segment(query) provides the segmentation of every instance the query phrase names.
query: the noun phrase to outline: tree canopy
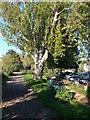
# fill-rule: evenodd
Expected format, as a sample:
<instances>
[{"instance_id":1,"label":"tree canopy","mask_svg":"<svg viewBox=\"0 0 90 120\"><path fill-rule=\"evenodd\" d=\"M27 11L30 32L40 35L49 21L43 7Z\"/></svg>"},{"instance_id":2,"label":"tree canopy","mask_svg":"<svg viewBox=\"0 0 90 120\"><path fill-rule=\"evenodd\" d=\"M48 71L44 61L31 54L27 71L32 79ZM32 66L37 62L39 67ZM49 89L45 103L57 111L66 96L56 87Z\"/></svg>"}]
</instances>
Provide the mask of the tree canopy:
<instances>
[{"instance_id":1,"label":"tree canopy","mask_svg":"<svg viewBox=\"0 0 90 120\"><path fill-rule=\"evenodd\" d=\"M7 54L3 56L1 61L2 65L2 72L7 75L7 76L11 74L15 71L21 71L19 70L23 68L23 66L19 56L15 51L11 50L10 50L6 53Z\"/></svg>"},{"instance_id":2,"label":"tree canopy","mask_svg":"<svg viewBox=\"0 0 90 120\"><path fill-rule=\"evenodd\" d=\"M68 2L64 3L58 2L52 3L54 2L47 3L49 2L38 2L40 3L34 2L24 2L20 1L22 2L11 2L2 3L2 16L4 21L4 25L2 22L2 33L6 40L9 44L14 44L14 45L19 47L22 51L27 52L31 55L34 60L35 64L35 68L39 69L40 72L44 63L48 57L48 50L53 57L56 64L60 63L59 67L64 67L65 69L65 65L66 64L70 66L66 67L73 67L71 63L72 62L73 64L77 64L78 56L77 58L78 53L78 49L77 48L81 43L86 45L86 44L90 45L89 40L89 31L90 31L88 26L89 24L89 6L90 2L86 3L79 3L78 5L78 2L74 3ZM45 50L47 50L46 53L45 54ZM71 56L71 58L68 57ZM61 63L66 63L64 64Z\"/></svg>"}]
</instances>

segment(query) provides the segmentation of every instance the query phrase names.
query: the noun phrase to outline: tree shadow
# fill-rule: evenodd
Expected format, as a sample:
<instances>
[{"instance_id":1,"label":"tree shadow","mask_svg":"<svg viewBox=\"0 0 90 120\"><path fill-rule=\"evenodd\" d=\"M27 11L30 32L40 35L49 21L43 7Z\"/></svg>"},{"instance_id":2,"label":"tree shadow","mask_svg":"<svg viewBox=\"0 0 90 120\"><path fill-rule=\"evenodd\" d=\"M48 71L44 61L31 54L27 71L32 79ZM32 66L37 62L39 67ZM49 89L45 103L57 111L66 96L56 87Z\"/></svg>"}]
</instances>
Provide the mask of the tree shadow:
<instances>
[{"instance_id":1,"label":"tree shadow","mask_svg":"<svg viewBox=\"0 0 90 120\"><path fill-rule=\"evenodd\" d=\"M18 78L17 81L19 81L14 83L14 79L13 78L13 83L11 79L8 84L5 86L4 87L2 91L2 102L6 104L3 106L2 113L2 119L8 120L11 119L21 119L19 120L24 119L46 119L50 118L50 117L53 112L50 112L47 108L43 107L43 106L40 101L37 97L35 93L34 93L32 89L29 89L29 86L25 86L27 85L21 83L20 78L21 77L16 77ZM35 84L41 84L42 80L40 81L37 80ZM34 85L32 84L34 83L30 84L30 85Z\"/></svg>"},{"instance_id":2,"label":"tree shadow","mask_svg":"<svg viewBox=\"0 0 90 120\"><path fill-rule=\"evenodd\" d=\"M40 120L41 119L45 119L46 120L48 117L50 120L50 113L48 109L44 108L43 107L42 105L36 97L32 97L32 99L30 95L29 97L28 97L22 101L20 101L11 105L11 106L6 107L2 109L3 117L2 115L2 120L5 119L5 120L8 119L6 120L14 118L15 119L21 119L19 120L24 119L36 119Z\"/></svg>"},{"instance_id":3,"label":"tree shadow","mask_svg":"<svg viewBox=\"0 0 90 120\"><path fill-rule=\"evenodd\" d=\"M54 95L52 91L48 91L46 88L45 90L41 89L41 91L37 93L37 94L44 106L46 107L42 107L41 103L37 99L37 98L35 93L31 93L34 91L29 91L27 86L23 91L23 85L19 85L20 90L19 88L17 91L17 88L18 84L12 89L13 88L9 88L9 92L10 92L8 95L8 90L4 91L4 96L3 100L7 101L11 101L11 104L10 104L4 108L3 109L3 119L9 119L13 118L18 119L16 118L23 119L31 119L29 118L35 119L33 118L42 119L75 119L89 119L90 110L85 106L79 103L73 99L72 99L71 103L70 101L66 101L59 98L54 97ZM46 82L46 80L44 79L34 81L34 80L30 78L28 84L30 87L31 88L35 85L41 85L37 88L46 87L46 84L45 85L42 83L46 83ZM47 107L47 108L51 108L50 111L48 109L44 108ZM55 111L51 111L51 109L55 110ZM13 97L12 95L13 93ZM56 111L56 113L54 112ZM52 117L53 116L55 117Z\"/></svg>"},{"instance_id":4,"label":"tree shadow","mask_svg":"<svg viewBox=\"0 0 90 120\"><path fill-rule=\"evenodd\" d=\"M2 86L2 102L9 101L10 101L19 97L21 97L25 95L26 94L27 94L29 86L27 86L26 87L25 82L23 78L19 76L19 77L14 79L12 78L8 80L6 85L4 86ZM16 80L17 78L17 82Z\"/></svg>"},{"instance_id":5,"label":"tree shadow","mask_svg":"<svg viewBox=\"0 0 90 120\"><path fill-rule=\"evenodd\" d=\"M72 102L68 101L65 101L59 98L55 98L53 94L51 92L47 90L45 91L43 90L42 92L38 93L38 95L40 98L43 104L47 107L49 107L56 110L58 115L59 116L55 118L62 119L89 119L90 115L89 117L90 111L87 107L79 103L73 99Z\"/></svg>"}]
</instances>

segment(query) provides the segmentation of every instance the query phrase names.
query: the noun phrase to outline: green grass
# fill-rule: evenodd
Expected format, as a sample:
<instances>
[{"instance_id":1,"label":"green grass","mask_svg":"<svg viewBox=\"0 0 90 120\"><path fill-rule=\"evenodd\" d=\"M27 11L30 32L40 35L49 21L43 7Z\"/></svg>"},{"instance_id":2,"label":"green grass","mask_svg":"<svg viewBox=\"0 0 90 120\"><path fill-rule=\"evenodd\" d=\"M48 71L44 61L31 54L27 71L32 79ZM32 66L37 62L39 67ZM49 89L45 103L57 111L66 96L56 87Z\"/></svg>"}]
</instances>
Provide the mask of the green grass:
<instances>
[{"instance_id":1,"label":"green grass","mask_svg":"<svg viewBox=\"0 0 90 120\"><path fill-rule=\"evenodd\" d=\"M77 92L86 96L87 94L87 90L83 90L85 89L81 87L79 87L73 83L67 83L67 81L65 81L64 84L66 85L71 89L76 91Z\"/></svg>"},{"instance_id":2,"label":"green grass","mask_svg":"<svg viewBox=\"0 0 90 120\"><path fill-rule=\"evenodd\" d=\"M34 90L43 104L45 106L53 109L56 110L57 116L57 117L62 118L67 118L65 119L70 118L68 119L73 118L79 118L83 119L82 118L86 120L87 119L89 119L90 110L85 106L84 106L76 101L76 100L73 99L72 101L65 101L62 99L60 99L60 96L58 92L55 98L54 97L52 92L47 90L47 81L44 79L38 80L33 80L33 73L29 73L31 72L27 73L26 76L24 72L23 74L27 84ZM43 77L45 78L45 76Z\"/></svg>"},{"instance_id":3,"label":"green grass","mask_svg":"<svg viewBox=\"0 0 90 120\"><path fill-rule=\"evenodd\" d=\"M79 93L80 93L86 96L87 94L87 90L83 90L85 89L72 84L71 86L71 90L72 89L78 92Z\"/></svg>"}]
</instances>

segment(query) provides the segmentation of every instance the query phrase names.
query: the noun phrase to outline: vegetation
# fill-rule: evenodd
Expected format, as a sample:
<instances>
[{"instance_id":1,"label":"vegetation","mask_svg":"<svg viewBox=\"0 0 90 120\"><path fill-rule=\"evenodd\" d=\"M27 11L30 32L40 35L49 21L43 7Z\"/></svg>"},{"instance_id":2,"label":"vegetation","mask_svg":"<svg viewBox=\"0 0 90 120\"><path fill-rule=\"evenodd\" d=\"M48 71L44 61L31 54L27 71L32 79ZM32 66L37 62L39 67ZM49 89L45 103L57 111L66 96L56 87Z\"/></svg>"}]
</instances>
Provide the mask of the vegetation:
<instances>
[{"instance_id":1,"label":"vegetation","mask_svg":"<svg viewBox=\"0 0 90 120\"><path fill-rule=\"evenodd\" d=\"M85 89L76 85L74 84L76 83L68 83L67 81L63 81L65 82L63 83L71 89L76 91L77 92L82 94L86 96L87 94L87 90L83 90Z\"/></svg>"},{"instance_id":2,"label":"vegetation","mask_svg":"<svg viewBox=\"0 0 90 120\"><path fill-rule=\"evenodd\" d=\"M26 2L22 1L24 2L3 2L2 5L2 15L4 22L1 22L2 27L1 28L2 34L6 39L8 43L19 47L25 55L29 54L33 58L35 65L34 64L35 68L34 72L35 74L35 79L37 76L42 78L43 71L45 63L49 55L48 56L49 52L53 57L54 63L56 63L51 65L56 65L53 67L60 67L62 71L62 68L77 68L78 66L78 48L81 44L85 45L88 44L87 46L88 48L90 44L89 41L89 26L88 28L89 20L89 13L88 15L89 7L89 2L83 3L82 2L78 4L78 2L73 3L69 2L54 2L56 3L50 2L51 3L45 2Z\"/></svg>"},{"instance_id":3,"label":"vegetation","mask_svg":"<svg viewBox=\"0 0 90 120\"><path fill-rule=\"evenodd\" d=\"M71 90L72 89L78 92L79 93L80 93L86 96L87 94L87 90L83 90L85 89L81 87L76 86L78 85L72 84L71 86Z\"/></svg>"},{"instance_id":4,"label":"vegetation","mask_svg":"<svg viewBox=\"0 0 90 120\"><path fill-rule=\"evenodd\" d=\"M62 118L79 118L88 119L88 111L90 114L90 110L86 107L77 102L76 100L72 99L72 95L67 92L64 86L64 90L61 94L57 93L56 97L54 98L53 92L47 90L47 83L45 78L49 75L49 76L54 74L55 70L53 69L57 68L61 69L61 73L63 68L64 69L69 69L73 68L77 70L79 66L79 62L78 57L82 58L84 56L84 59L87 55L87 52L90 46L89 38L90 32L88 25L89 25L89 8L90 2L79 2L81 3L75 2L39 2L36 1L32 2L25 2L21 0L20 2L2 2L1 10L2 14L3 21L0 21L0 26L2 34L8 44L16 46L22 51L22 55L20 59L20 57L15 51L11 50L10 51L6 53L6 55L2 57L2 66L3 76L3 81L4 83L7 78L4 74L7 76L11 75L14 71L19 71L23 69L23 65L25 69L30 66L33 71L33 72L28 71L26 75L24 75L24 77L28 85L35 91L42 102L45 106L55 109L57 111L57 115ZM78 87L73 84L67 84L70 88L75 90L86 95L86 91ZM85 54L84 54L84 49L87 49L86 50ZM81 72L82 70L82 64L80 70ZM38 79L35 82L34 79ZM43 75L43 70L45 74ZM83 54L80 55L80 53L83 53ZM85 48L82 47L84 46Z\"/></svg>"},{"instance_id":5,"label":"vegetation","mask_svg":"<svg viewBox=\"0 0 90 120\"><path fill-rule=\"evenodd\" d=\"M9 76L10 74L11 76L14 71L18 71L23 68L22 63L19 56L15 51L11 50L7 52L5 56L3 56L1 61L2 65L2 71L5 75Z\"/></svg>"},{"instance_id":6,"label":"vegetation","mask_svg":"<svg viewBox=\"0 0 90 120\"><path fill-rule=\"evenodd\" d=\"M54 98L52 92L48 91L47 88L47 84L46 79L41 79L38 81L34 81L33 78L33 74L34 73L30 72L26 74L25 73L24 77L26 81L30 88L31 88L35 91L42 102L46 107L49 107L56 110L57 112L58 117L62 118L66 119L65 118L69 119L71 118L75 119L76 118L89 119L89 116L90 110L86 107L82 105L75 100L73 99L72 101L71 98L68 94L67 96L67 92L64 91L61 95L58 93L57 92L56 98Z\"/></svg>"},{"instance_id":7,"label":"vegetation","mask_svg":"<svg viewBox=\"0 0 90 120\"><path fill-rule=\"evenodd\" d=\"M5 85L7 80L8 80L8 77L4 74L0 72L0 84Z\"/></svg>"},{"instance_id":8,"label":"vegetation","mask_svg":"<svg viewBox=\"0 0 90 120\"><path fill-rule=\"evenodd\" d=\"M32 88L38 96L42 102L46 107L49 107L57 111L57 117L67 119L67 118L71 119L69 118L78 119L76 118L85 119L89 119L89 116L90 110L86 107L82 105L75 100L73 99L72 101L71 98L67 93L67 92L64 91L61 95L58 93L57 93L55 98L54 99L53 93L47 90L47 83L46 79L41 79L38 81L39 80L35 81L33 79L33 74L34 73L30 72L26 74L22 73L24 74L24 77L26 81L30 88Z\"/></svg>"}]
</instances>

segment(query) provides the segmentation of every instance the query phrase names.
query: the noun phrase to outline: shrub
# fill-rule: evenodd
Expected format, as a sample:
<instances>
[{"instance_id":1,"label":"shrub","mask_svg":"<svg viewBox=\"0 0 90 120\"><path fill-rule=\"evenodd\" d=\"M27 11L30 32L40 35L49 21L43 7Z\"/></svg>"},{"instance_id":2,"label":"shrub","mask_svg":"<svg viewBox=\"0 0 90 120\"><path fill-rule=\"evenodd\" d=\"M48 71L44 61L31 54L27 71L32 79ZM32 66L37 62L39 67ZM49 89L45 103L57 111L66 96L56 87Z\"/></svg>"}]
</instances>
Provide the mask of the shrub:
<instances>
[{"instance_id":1,"label":"shrub","mask_svg":"<svg viewBox=\"0 0 90 120\"><path fill-rule=\"evenodd\" d=\"M67 89L64 87L62 94L61 92L60 95L64 101L71 101L73 97L72 93L69 93Z\"/></svg>"},{"instance_id":2,"label":"shrub","mask_svg":"<svg viewBox=\"0 0 90 120\"><path fill-rule=\"evenodd\" d=\"M9 76L10 75L15 71L20 71L20 70L23 66L22 67L22 63L20 59L19 55L17 55L17 53L15 51L11 50L7 53L5 54L7 55L3 56L1 63L2 61L2 71L5 75Z\"/></svg>"}]
</instances>

